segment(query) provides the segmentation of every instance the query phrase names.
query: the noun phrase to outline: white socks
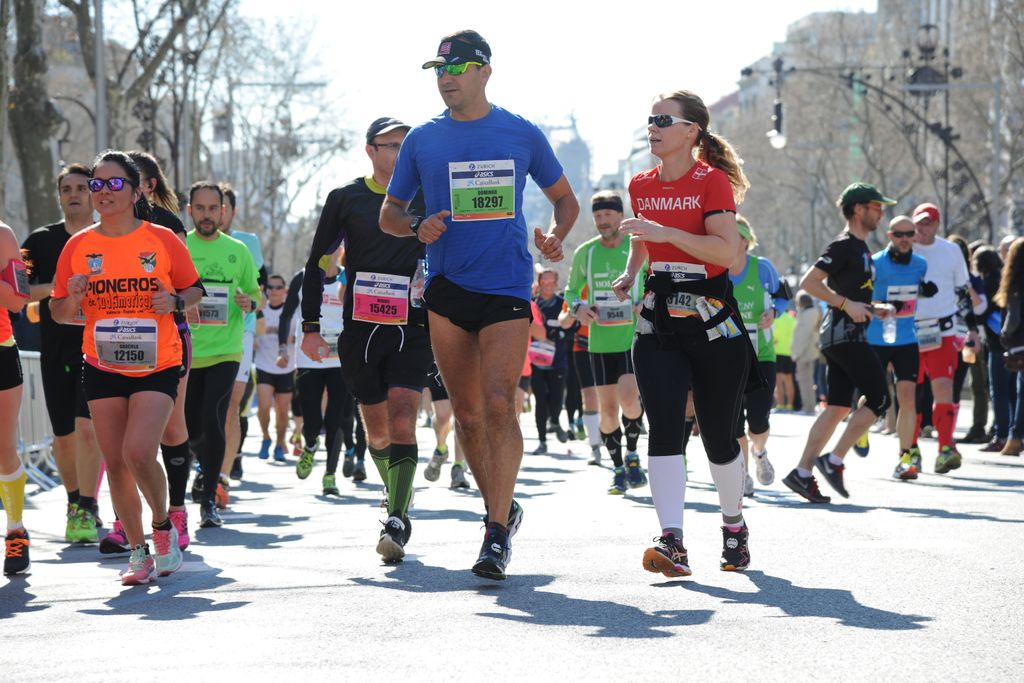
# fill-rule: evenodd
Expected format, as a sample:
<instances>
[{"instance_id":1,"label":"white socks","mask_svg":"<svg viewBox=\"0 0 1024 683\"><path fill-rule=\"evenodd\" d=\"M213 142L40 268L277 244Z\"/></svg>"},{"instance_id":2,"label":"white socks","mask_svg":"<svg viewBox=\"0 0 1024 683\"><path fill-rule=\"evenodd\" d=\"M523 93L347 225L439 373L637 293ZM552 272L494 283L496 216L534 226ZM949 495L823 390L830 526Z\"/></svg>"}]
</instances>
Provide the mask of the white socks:
<instances>
[{"instance_id":1,"label":"white socks","mask_svg":"<svg viewBox=\"0 0 1024 683\"><path fill-rule=\"evenodd\" d=\"M709 463L711 473L719 495L723 518L726 524L736 525L742 522L742 500L746 474L743 462L742 454L738 454L734 459L725 464Z\"/></svg>"},{"instance_id":2,"label":"white socks","mask_svg":"<svg viewBox=\"0 0 1024 683\"><path fill-rule=\"evenodd\" d=\"M600 416L598 412L583 412L582 419L589 442L592 448L601 446L601 437L599 424L600 422Z\"/></svg>"},{"instance_id":3,"label":"white socks","mask_svg":"<svg viewBox=\"0 0 1024 683\"><path fill-rule=\"evenodd\" d=\"M648 477L653 500L662 530L673 529L682 529L683 512L685 501L686 479L686 469L683 457L678 455L648 457Z\"/></svg>"}]
</instances>

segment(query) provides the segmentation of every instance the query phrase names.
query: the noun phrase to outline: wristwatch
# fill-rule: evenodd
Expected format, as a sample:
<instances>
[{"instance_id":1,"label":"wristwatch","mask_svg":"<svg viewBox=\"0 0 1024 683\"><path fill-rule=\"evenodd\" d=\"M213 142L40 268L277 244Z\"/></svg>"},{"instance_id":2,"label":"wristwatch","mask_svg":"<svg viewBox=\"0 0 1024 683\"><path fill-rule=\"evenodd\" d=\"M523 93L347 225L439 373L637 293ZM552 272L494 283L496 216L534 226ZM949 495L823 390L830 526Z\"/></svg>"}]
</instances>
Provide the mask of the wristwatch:
<instances>
[{"instance_id":1,"label":"wristwatch","mask_svg":"<svg viewBox=\"0 0 1024 683\"><path fill-rule=\"evenodd\" d=\"M303 333L320 333L320 325L319 321L315 321L311 322L303 321L301 327Z\"/></svg>"},{"instance_id":2,"label":"wristwatch","mask_svg":"<svg viewBox=\"0 0 1024 683\"><path fill-rule=\"evenodd\" d=\"M418 234L418 231L425 218L426 217L418 216L413 218L409 225L410 229L414 234Z\"/></svg>"},{"instance_id":3,"label":"wristwatch","mask_svg":"<svg viewBox=\"0 0 1024 683\"><path fill-rule=\"evenodd\" d=\"M185 309L185 303L183 298L176 294L173 297L175 302L174 309L175 313L184 313Z\"/></svg>"}]
</instances>

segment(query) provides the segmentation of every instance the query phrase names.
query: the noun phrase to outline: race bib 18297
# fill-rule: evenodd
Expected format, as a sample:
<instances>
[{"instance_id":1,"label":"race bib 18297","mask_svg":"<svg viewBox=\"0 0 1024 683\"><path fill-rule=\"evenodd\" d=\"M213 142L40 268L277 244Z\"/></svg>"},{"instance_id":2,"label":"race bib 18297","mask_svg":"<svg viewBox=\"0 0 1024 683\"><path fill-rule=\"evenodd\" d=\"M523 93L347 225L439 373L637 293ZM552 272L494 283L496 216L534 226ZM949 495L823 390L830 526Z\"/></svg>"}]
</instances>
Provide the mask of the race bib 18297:
<instances>
[{"instance_id":1,"label":"race bib 18297","mask_svg":"<svg viewBox=\"0 0 1024 683\"><path fill-rule=\"evenodd\" d=\"M516 214L515 197L515 161L511 159L503 160L449 163L449 179L453 221L469 221L498 220L514 218Z\"/></svg>"}]
</instances>

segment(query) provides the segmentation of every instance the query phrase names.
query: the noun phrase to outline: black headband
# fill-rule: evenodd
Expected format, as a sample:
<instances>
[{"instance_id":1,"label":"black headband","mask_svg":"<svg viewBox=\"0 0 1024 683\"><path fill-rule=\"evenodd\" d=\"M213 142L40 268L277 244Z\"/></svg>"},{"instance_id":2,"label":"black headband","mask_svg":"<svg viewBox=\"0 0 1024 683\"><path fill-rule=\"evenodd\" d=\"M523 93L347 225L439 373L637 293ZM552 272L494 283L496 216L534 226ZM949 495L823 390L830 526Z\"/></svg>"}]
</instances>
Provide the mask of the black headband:
<instances>
[{"instance_id":1,"label":"black headband","mask_svg":"<svg viewBox=\"0 0 1024 683\"><path fill-rule=\"evenodd\" d=\"M616 211L623 214L623 201L617 197L615 198L604 198L597 200L592 203L592 212L604 209Z\"/></svg>"}]
</instances>

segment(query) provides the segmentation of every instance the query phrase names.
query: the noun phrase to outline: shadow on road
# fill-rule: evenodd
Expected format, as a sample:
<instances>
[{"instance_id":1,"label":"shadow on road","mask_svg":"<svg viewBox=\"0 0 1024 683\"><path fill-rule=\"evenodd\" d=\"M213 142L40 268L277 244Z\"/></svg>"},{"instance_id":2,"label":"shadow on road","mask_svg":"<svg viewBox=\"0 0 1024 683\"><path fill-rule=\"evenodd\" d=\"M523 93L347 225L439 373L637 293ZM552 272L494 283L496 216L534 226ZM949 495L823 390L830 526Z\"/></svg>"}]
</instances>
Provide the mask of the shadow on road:
<instances>
[{"instance_id":1,"label":"shadow on road","mask_svg":"<svg viewBox=\"0 0 1024 683\"><path fill-rule=\"evenodd\" d=\"M354 584L415 593L462 592L493 596L497 606L522 613L479 612L479 616L536 625L592 628L591 637L639 638L643 639L672 637L674 633L669 628L706 624L714 613L710 610L659 610L650 614L632 606L613 602L578 599L550 591L537 590L554 582L555 577L544 575L515 575L503 583L486 581L465 570L455 571L409 561L388 571L389 581L358 577L351 579Z\"/></svg>"},{"instance_id":2,"label":"shadow on road","mask_svg":"<svg viewBox=\"0 0 1024 683\"><path fill-rule=\"evenodd\" d=\"M971 521L986 521L1017 524L1024 524L1024 519L1007 519L981 513L975 513L933 508L888 506L865 506L841 502L837 503L833 497L833 503L820 505L809 503L795 496L787 496L783 495L759 498L762 503L781 507L798 508L804 508L809 511L822 511L828 513L865 513L877 510L887 510L908 515L914 517L923 517Z\"/></svg>"},{"instance_id":3,"label":"shadow on road","mask_svg":"<svg viewBox=\"0 0 1024 683\"><path fill-rule=\"evenodd\" d=\"M104 602L108 609L80 609L81 614L100 616L136 616L149 621L175 621L192 619L205 612L217 612L235 609L249 605L249 601L217 602L210 598L193 595L182 595L180 593L213 590L235 583L234 579L219 576L220 570L213 568L209 571L191 572L187 571L176 573L168 577L157 579L148 585L123 588L122 593ZM201 556L190 553L187 557L202 560Z\"/></svg>"},{"instance_id":4,"label":"shadow on road","mask_svg":"<svg viewBox=\"0 0 1024 683\"><path fill-rule=\"evenodd\" d=\"M865 606L857 602L850 591L830 588L809 588L797 586L788 580L767 575L760 571L748 571L744 573L759 590L754 593L734 591L726 588L704 585L694 582L674 582L662 586L677 586L724 600L729 604L757 604L780 609L791 617L817 617L835 619L842 625L875 630L915 630L924 628L923 623L931 621L930 617L918 615L906 615Z\"/></svg>"},{"instance_id":5,"label":"shadow on road","mask_svg":"<svg viewBox=\"0 0 1024 683\"><path fill-rule=\"evenodd\" d=\"M32 601L38 597L27 590L31 585L31 573L12 576L0 589L0 621L11 618L16 615L44 610L52 605L44 604L28 605Z\"/></svg>"},{"instance_id":6,"label":"shadow on road","mask_svg":"<svg viewBox=\"0 0 1024 683\"><path fill-rule=\"evenodd\" d=\"M271 533L263 533L248 531L242 531L237 528L224 526L219 528L201 528L192 533L198 541L207 542L219 546L237 546L252 549L268 549L279 548L281 544L301 540L304 536L300 534L279 535ZM261 522L257 521L260 526L264 526Z\"/></svg>"}]
</instances>

